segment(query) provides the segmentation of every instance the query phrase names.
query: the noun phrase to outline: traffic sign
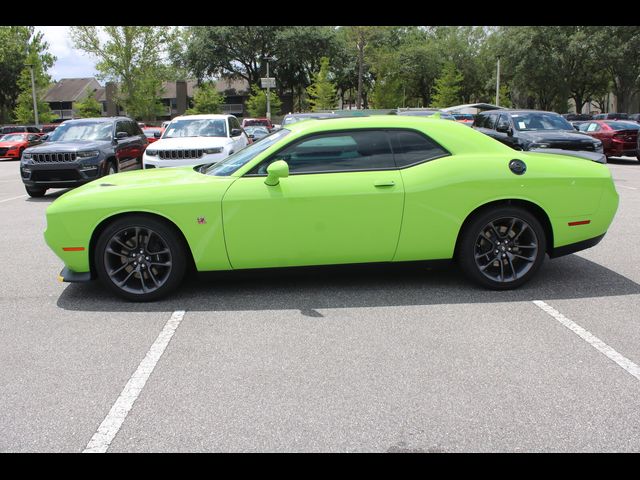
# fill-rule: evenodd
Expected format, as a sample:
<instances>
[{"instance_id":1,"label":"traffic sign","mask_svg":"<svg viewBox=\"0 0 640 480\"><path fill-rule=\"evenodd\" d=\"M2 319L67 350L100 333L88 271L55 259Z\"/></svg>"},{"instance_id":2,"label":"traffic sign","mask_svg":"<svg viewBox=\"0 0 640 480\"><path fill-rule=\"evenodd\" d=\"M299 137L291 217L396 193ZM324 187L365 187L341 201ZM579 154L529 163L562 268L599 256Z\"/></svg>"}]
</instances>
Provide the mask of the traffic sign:
<instances>
[{"instance_id":1,"label":"traffic sign","mask_svg":"<svg viewBox=\"0 0 640 480\"><path fill-rule=\"evenodd\" d=\"M273 77L270 77L266 78L261 78L261 84L262 88L275 88L276 86L275 78Z\"/></svg>"}]
</instances>

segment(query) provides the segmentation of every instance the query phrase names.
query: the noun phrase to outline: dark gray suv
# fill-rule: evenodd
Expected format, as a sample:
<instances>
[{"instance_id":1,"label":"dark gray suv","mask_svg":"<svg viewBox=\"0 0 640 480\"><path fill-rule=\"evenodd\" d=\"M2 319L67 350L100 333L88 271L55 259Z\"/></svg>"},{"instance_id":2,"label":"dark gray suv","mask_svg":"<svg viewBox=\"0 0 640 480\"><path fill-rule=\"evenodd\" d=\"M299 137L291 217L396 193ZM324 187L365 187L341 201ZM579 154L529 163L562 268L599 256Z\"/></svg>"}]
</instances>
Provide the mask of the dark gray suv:
<instances>
[{"instance_id":1,"label":"dark gray suv","mask_svg":"<svg viewBox=\"0 0 640 480\"><path fill-rule=\"evenodd\" d=\"M44 143L35 147L27 148L23 153L20 166L21 176L27 192L32 197L42 197L48 188L64 188L78 186L103 176L121 171L141 168L143 152L148 144L147 138L134 120L126 117L105 117L71 120L65 121L45 139Z\"/></svg>"}]
</instances>

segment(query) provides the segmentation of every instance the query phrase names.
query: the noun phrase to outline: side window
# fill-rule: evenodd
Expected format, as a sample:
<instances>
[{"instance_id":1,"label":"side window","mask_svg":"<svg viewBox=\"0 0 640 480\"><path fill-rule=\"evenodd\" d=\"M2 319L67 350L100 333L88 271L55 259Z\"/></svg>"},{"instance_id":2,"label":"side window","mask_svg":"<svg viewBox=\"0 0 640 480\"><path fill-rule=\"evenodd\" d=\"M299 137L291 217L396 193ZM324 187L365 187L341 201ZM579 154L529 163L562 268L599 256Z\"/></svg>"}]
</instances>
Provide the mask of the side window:
<instances>
[{"instance_id":1,"label":"side window","mask_svg":"<svg viewBox=\"0 0 640 480\"><path fill-rule=\"evenodd\" d=\"M396 168L386 132L368 130L315 135L297 142L275 154L268 160L249 173L256 174L266 174L266 170L269 164L278 160L284 160L288 163L291 174L308 173L341 172L347 171L392 169Z\"/></svg>"},{"instance_id":2,"label":"side window","mask_svg":"<svg viewBox=\"0 0 640 480\"><path fill-rule=\"evenodd\" d=\"M143 135L143 133L140 127L137 122L128 122L128 127L129 125L128 133L129 131L130 135L135 136Z\"/></svg>"},{"instance_id":3,"label":"side window","mask_svg":"<svg viewBox=\"0 0 640 480\"><path fill-rule=\"evenodd\" d=\"M510 121L508 116L504 114L501 114L498 119L497 125L496 126L496 130L498 126L499 126L505 129L509 128L511 125Z\"/></svg>"},{"instance_id":4,"label":"side window","mask_svg":"<svg viewBox=\"0 0 640 480\"><path fill-rule=\"evenodd\" d=\"M418 132L400 130L389 132L396 164L400 168L448 155L447 151L439 145Z\"/></svg>"},{"instance_id":5,"label":"side window","mask_svg":"<svg viewBox=\"0 0 640 480\"><path fill-rule=\"evenodd\" d=\"M473 126L475 127L484 128L484 125L486 120L486 116L484 115L479 114L475 117Z\"/></svg>"},{"instance_id":6,"label":"side window","mask_svg":"<svg viewBox=\"0 0 640 480\"><path fill-rule=\"evenodd\" d=\"M599 124L595 123L591 123L587 129L587 132L593 132L601 130Z\"/></svg>"},{"instance_id":7,"label":"side window","mask_svg":"<svg viewBox=\"0 0 640 480\"><path fill-rule=\"evenodd\" d=\"M232 129L241 129L241 127L237 118L233 117L229 117L229 131L231 132Z\"/></svg>"},{"instance_id":8,"label":"side window","mask_svg":"<svg viewBox=\"0 0 640 480\"><path fill-rule=\"evenodd\" d=\"M496 124L496 123L498 116L497 114L488 114L486 117L484 124L484 128L495 130Z\"/></svg>"},{"instance_id":9,"label":"side window","mask_svg":"<svg viewBox=\"0 0 640 480\"><path fill-rule=\"evenodd\" d=\"M27 127L27 131L33 133L37 133L40 131L35 127Z\"/></svg>"},{"instance_id":10,"label":"side window","mask_svg":"<svg viewBox=\"0 0 640 480\"><path fill-rule=\"evenodd\" d=\"M32 134L30 136L29 134L27 140L30 141L34 141L38 139L39 137L38 135Z\"/></svg>"},{"instance_id":11,"label":"side window","mask_svg":"<svg viewBox=\"0 0 640 480\"><path fill-rule=\"evenodd\" d=\"M127 127L126 122L120 121L119 120L116 124L116 131L115 129L116 134L119 132L127 132L128 135L129 133L129 131Z\"/></svg>"}]
</instances>

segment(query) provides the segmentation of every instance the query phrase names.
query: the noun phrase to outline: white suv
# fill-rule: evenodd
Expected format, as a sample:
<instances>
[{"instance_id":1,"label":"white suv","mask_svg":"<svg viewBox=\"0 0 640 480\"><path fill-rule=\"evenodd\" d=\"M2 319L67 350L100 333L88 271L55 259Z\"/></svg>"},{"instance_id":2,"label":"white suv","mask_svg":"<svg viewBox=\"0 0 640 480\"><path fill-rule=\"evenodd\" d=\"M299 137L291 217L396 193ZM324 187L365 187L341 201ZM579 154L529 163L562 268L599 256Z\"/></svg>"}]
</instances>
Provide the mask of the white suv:
<instances>
[{"instance_id":1,"label":"white suv","mask_svg":"<svg viewBox=\"0 0 640 480\"><path fill-rule=\"evenodd\" d=\"M237 118L231 115L188 115L174 118L168 126L160 139L148 146L143 156L143 168L171 167L215 163L244 148L249 142L248 137L241 127Z\"/></svg>"}]
</instances>

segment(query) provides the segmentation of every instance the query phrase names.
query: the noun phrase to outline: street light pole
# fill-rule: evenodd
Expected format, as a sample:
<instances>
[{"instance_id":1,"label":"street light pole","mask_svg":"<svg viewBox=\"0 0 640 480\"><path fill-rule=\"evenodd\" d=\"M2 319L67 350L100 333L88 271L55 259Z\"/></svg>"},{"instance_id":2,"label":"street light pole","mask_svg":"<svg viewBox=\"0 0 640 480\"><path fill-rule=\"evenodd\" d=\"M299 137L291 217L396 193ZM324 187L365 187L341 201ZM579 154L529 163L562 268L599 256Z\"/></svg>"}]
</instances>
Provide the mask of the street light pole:
<instances>
[{"instance_id":1,"label":"street light pole","mask_svg":"<svg viewBox=\"0 0 640 480\"><path fill-rule=\"evenodd\" d=\"M499 98L500 78L500 57L498 54L497 59L497 69L496 90L496 98L495 102L496 106L499 106Z\"/></svg>"},{"instance_id":2,"label":"street light pole","mask_svg":"<svg viewBox=\"0 0 640 480\"><path fill-rule=\"evenodd\" d=\"M26 64L25 66L29 67L30 69L32 89L33 104L34 110L35 124L37 128L39 126L39 122L37 106L34 75L34 65L32 64Z\"/></svg>"},{"instance_id":3,"label":"street light pole","mask_svg":"<svg viewBox=\"0 0 640 480\"><path fill-rule=\"evenodd\" d=\"M266 116L267 114L267 119L271 119L270 98L270 85L268 82L267 87L267 109ZM267 65L267 78L271 78L269 76L269 63L270 57L266 57Z\"/></svg>"}]
</instances>

